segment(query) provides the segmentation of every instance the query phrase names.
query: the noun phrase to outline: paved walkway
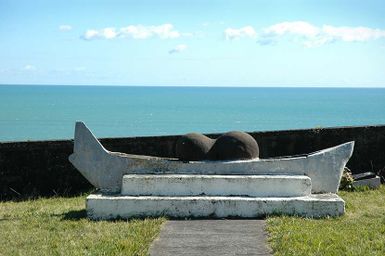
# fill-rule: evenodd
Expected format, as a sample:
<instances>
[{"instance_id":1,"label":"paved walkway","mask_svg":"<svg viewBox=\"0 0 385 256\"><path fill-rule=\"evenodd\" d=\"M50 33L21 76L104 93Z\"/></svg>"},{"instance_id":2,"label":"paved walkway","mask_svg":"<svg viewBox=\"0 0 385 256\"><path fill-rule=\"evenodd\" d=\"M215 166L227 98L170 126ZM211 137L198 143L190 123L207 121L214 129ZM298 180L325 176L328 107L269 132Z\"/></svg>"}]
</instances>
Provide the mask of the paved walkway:
<instances>
[{"instance_id":1,"label":"paved walkway","mask_svg":"<svg viewBox=\"0 0 385 256\"><path fill-rule=\"evenodd\" d=\"M230 255L271 255L271 252L267 245L267 235L265 231L265 220L192 220L180 221L176 220L166 222L162 228L160 235L153 243L150 248L150 256L196 255L202 256L211 255L221 255L225 256Z\"/></svg>"}]
</instances>

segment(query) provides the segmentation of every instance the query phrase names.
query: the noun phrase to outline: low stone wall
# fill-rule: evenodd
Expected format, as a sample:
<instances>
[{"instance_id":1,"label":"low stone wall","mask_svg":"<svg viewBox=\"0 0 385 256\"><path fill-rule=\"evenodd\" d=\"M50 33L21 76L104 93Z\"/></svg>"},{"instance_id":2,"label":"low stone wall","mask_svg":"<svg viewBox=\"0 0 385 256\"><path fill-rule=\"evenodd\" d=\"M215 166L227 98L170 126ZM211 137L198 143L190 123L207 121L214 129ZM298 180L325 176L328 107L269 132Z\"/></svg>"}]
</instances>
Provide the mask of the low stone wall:
<instances>
[{"instance_id":1,"label":"low stone wall","mask_svg":"<svg viewBox=\"0 0 385 256\"><path fill-rule=\"evenodd\" d=\"M72 153L73 141L69 140L61 141L13 142L0 143L0 200L41 196L64 195L74 195L91 189L92 187L68 161L68 156ZM264 158L300 154L307 153L353 140L356 141L354 153L347 165L355 174L366 171L378 171L385 168L385 126L362 126L360 127L346 127L262 132L251 132L250 134L257 140L260 147L260 157ZM136 154L170 157L175 157L174 143L179 136L160 136L156 137L141 137L101 139L102 143L108 150ZM218 134L210 134L209 137L216 138Z\"/></svg>"}]
</instances>

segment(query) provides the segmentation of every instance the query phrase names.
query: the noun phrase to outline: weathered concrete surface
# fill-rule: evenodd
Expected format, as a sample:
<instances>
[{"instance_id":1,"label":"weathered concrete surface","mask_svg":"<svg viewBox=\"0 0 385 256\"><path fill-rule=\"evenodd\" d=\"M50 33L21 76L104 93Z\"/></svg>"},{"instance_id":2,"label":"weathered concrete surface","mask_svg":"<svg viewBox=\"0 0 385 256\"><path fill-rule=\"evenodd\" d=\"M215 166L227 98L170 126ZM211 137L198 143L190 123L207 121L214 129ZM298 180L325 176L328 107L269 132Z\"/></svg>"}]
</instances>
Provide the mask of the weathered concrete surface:
<instances>
[{"instance_id":1,"label":"weathered concrete surface","mask_svg":"<svg viewBox=\"0 0 385 256\"><path fill-rule=\"evenodd\" d=\"M379 188L381 184L381 180L379 176L376 176L376 177L368 179L361 180L355 181L353 182L353 186L367 186L374 189Z\"/></svg>"},{"instance_id":2,"label":"weathered concrete surface","mask_svg":"<svg viewBox=\"0 0 385 256\"><path fill-rule=\"evenodd\" d=\"M309 177L301 175L208 175L185 175L181 174L169 175L139 175L133 174L123 176L123 180L121 194L123 195L138 196L142 195L155 196L195 196L199 195L214 196L241 196L264 197L292 197L309 195L311 191L311 181Z\"/></svg>"},{"instance_id":3,"label":"weathered concrete surface","mask_svg":"<svg viewBox=\"0 0 385 256\"><path fill-rule=\"evenodd\" d=\"M150 248L149 254L152 256L177 256L181 255L194 256L210 256L257 255L264 256L271 255L271 250L267 244L267 235L265 229L265 220L190 220L186 221L167 221L162 228L160 235L153 243Z\"/></svg>"},{"instance_id":4,"label":"weathered concrete surface","mask_svg":"<svg viewBox=\"0 0 385 256\"><path fill-rule=\"evenodd\" d=\"M191 217L196 218L206 217L215 218L237 217L244 218L255 218L278 213L281 214L311 217L338 216L343 214L345 203L341 198L334 194L321 194L302 197L238 197L234 196L230 197L200 196L171 197L165 196L128 196L112 195L92 194L87 197L86 204L88 218L97 220L104 219L126 218L152 216L167 216L177 218Z\"/></svg>"},{"instance_id":5,"label":"weathered concrete surface","mask_svg":"<svg viewBox=\"0 0 385 256\"><path fill-rule=\"evenodd\" d=\"M76 122L75 133L74 153L69 156L70 161L82 174L92 184L103 192L116 193L121 191L122 181L123 174L188 174L223 175L235 174L250 175L270 174L297 175L306 175L310 177L312 182L312 193L337 193L343 170L353 152L354 142L348 142L331 148L325 149L299 157L291 157L271 159L261 159L230 161L201 161L184 163L175 159L169 159L145 156L131 155L107 151L87 127L83 122Z\"/></svg>"},{"instance_id":6,"label":"weathered concrete surface","mask_svg":"<svg viewBox=\"0 0 385 256\"><path fill-rule=\"evenodd\" d=\"M72 195L91 190L92 186L76 169L68 160L68 156L73 152L73 140L62 140L59 141L0 142L0 200L15 199L37 196ZM372 126L340 127L309 129L289 130L283 131L249 132L258 142L260 149L260 157L264 158L307 153L337 145L347 141L355 141L355 147L353 155L347 165L353 174L368 171L376 172L385 167L385 125ZM108 150L140 155L148 155L164 157L175 157L175 142L180 136L150 136L148 137L111 138L106 138L99 140ZM210 134L209 137L216 138L219 134Z\"/></svg>"}]
</instances>

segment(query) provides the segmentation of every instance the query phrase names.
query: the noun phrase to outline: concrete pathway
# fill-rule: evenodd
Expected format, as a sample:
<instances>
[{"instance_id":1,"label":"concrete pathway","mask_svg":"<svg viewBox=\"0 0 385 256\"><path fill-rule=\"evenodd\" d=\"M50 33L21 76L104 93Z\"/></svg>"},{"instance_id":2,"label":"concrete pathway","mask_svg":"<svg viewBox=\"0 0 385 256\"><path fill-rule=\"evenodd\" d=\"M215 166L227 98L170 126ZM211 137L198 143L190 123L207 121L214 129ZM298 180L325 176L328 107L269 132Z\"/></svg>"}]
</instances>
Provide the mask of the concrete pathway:
<instances>
[{"instance_id":1,"label":"concrete pathway","mask_svg":"<svg viewBox=\"0 0 385 256\"><path fill-rule=\"evenodd\" d=\"M196 255L202 256L211 255L221 255L225 256L230 255L271 255L271 251L267 245L267 234L265 230L265 220L191 220L181 221L176 220L166 222L162 228L160 235L153 243L150 248L150 256Z\"/></svg>"}]
</instances>

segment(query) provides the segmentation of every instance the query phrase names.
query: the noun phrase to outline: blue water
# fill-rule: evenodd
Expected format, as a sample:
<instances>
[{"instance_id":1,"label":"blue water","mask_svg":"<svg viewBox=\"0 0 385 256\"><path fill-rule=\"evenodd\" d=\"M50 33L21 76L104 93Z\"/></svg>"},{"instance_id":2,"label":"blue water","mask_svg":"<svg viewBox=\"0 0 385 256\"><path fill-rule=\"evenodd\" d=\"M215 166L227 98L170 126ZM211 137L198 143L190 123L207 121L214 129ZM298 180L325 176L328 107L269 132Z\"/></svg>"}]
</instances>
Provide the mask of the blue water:
<instances>
[{"instance_id":1,"label":"blue water","mask_svg":"<svg viewBox=\"0 0 385 256\"><path fill-rule=\"evenodd\" d=\"M75 120L83 120L98 137L139 136L150 135L182 134L194 131L203 133L222 132L232 130L255 131L354 125L366 125L385 124L385 89L321 88L227 88L205 87L116 87L106 86L102 87L92 86L22 86L0 85L0 141L16 141L72 138Z\"/></svg>"}]
</instances>

